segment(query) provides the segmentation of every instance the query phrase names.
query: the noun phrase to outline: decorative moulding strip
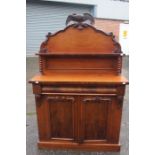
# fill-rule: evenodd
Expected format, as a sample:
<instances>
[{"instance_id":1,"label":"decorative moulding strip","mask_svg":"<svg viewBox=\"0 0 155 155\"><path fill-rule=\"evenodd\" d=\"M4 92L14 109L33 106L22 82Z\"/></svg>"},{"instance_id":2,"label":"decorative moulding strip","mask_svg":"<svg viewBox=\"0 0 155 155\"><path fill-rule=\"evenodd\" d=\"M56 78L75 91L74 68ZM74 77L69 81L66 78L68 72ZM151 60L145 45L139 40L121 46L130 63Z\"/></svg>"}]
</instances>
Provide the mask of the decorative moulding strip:
<instances>
[{"instance_id":1,"label":"decorative moulding strip","mask_svg":"<svg viewBox=\"0 0 155 155\"><path fill-rule=\"evenodd\" d=\"M86 98L82 101L85 103L90 102L102 102L107 101L105 102L111 103L111 100L109 99L97 96L98 97L92 97Z\"/></svg>"},{"instance_id":2,"label":"decorative moulding strip","mask_svg":"<svg viewBox=\"0 0 155 155\"><path fill-rule=\"evenodd\" d=\"M105 94L101 93L103 94L95 93L64 93L60 92L62 93L40 93L43 95L65 95L63 96L67 95L71 95L80 96L78 95L83 96L87 95L94 96L117 96L117 94L115 93L107 94ZM50 99L50 97L47 98Z\"/></svg>"},{"instance_id":3,"label":"decorative moulding strip","mask_svg":"<svg viewBox=\"0 0 155 155\"><path fill-rule=\"evenodd\" d=\"M71 101L69 102L73 103L75 99L73 98L75 97L62 96L51 96L46 98L48 99L47 100L61 101Z\"/></svg>"},{"instance_id":4,"label":"decorative moulding strip","mask_svg":"<svg viewBox=\"0 0 155 155\"><path fill-rule=\"evenodd\" d=\"M113 57L118 56L123 56L126 54L118 53L112 53L108 54L110 53L105 54L107 53L102 54L98 54L94 53L96 54L92 53L93 54L89 53L89 54L84 52L82 53L77 54L79 53L72 54L74 53L69 54L71 53L62 53L64 52L60 53L53 52L51 53L36 53L36 55L45 56L65 56L69 57L67 56L75 57L73 56L80 57L86 56L91 57L91 56L95 57L93 56L98 57L107 57L107 56L111 57L115 56Z\"/></svg>"},{"instance_id":5,"label":"decorative moulding strip","mask_svg":"<svg viewBox=\"0 0 155 155\"><path fill-rule=\"evenodd\" d=\"M47 67L48 70L114 70L115 72L114 68L51 68Z\"/></svg>"}]
</instances>

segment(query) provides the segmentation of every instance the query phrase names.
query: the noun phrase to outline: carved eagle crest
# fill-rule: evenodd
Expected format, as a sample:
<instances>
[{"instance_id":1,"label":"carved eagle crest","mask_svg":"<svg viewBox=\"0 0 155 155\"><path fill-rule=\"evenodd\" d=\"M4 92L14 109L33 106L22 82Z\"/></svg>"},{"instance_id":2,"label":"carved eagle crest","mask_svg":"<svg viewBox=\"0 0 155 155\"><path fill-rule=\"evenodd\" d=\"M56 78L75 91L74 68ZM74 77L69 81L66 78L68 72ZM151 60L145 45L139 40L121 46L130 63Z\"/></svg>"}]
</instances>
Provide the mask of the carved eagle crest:
<instances>
[{"instance_id":1,"label":"carved eagle crest","mask_svg":"<svg viewBox=\"0 0 155 155\"><path fill-rule=\"evenodd\" d=\"M83 23L92 24L90 25L94 24L94 19L92 15L88 13L83 13L83 15L78 15L74 13L74 14L68 16L66 21L66 25L75 24L75 23L78 24L85 24Z\"/></svg>"}]
</instances>

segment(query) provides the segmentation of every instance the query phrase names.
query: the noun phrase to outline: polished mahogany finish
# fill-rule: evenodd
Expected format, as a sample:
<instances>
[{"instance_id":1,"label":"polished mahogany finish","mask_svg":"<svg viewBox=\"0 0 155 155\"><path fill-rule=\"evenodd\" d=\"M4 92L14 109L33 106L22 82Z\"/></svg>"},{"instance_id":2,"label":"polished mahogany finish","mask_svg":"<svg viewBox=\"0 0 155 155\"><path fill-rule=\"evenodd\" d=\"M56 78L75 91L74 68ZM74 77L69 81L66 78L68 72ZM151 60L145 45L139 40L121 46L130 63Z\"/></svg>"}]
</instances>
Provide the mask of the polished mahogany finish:
<instances>
[{"instance_id":1,"label":"polished mahogany finish","mask_svg":"<svg viewBox=\"0 0 155 155\"><path fill-rule=\"evenodd\" d=\"M87 20L87 15L83 18L79 16L69 16L67 23L72 19L81 21L70 25L54 34L49 33L46 40L42 43L38 54L40 62L40 74L33 77L30 81L33 86L33 92L35 95L39 134L39 140L38 144L39 148L60 149L74 149L95 151L119 151L120 149L119 139L121 120L124 92L125 94L125 87L128 82L121 74L122 64L122 55L121 48L118 42L116 42L112 33L108 34L96 29L91 25L81 22Z\"/></svg>"}]
</instances>

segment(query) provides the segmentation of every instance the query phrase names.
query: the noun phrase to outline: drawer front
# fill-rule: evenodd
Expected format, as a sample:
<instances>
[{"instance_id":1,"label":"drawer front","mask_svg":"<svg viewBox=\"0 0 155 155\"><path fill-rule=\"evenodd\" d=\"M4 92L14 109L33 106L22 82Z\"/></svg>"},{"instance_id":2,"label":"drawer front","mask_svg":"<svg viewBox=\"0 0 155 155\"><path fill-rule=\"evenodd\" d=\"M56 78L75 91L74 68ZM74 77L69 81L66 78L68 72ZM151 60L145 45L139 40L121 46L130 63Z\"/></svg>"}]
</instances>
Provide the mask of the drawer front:
<instances>
[{"instance_id":1,"label":"drawer front","mask_svg":"<svg viewBox=\"0 0 155 155\"><path fill-rule=\"evenodd\" d=\"M116 87L105 86L101 87L97 86L82 86L84 87L75 85L71 86L63 86L47 85L43 85L41 89L42 93L91 93L89 94L93 93L106 94L113 94L113 95L115 94L116 95L118 91Z\"/></svg>"}]
</instances>

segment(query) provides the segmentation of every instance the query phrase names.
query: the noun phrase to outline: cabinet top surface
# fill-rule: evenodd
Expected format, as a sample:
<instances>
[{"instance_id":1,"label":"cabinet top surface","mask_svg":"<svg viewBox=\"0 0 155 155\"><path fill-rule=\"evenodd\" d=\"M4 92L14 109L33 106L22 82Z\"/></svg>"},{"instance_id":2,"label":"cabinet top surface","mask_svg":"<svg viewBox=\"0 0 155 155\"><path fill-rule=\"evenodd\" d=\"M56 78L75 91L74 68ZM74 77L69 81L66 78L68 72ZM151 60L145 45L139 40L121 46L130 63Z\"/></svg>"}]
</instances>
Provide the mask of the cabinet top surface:
<instances>
[{"instance_id":1,"label":"cabinet top surface","mask_svg":"<svg viewBox=\"0 0 155 155\"><path fill-rule=\"evenodd\" d=\"M70 73L61 73L53 72L52 75L40 75L40 74L33 77L29 82L32 83L37 83L35 82L44 83L95 83L112 84L128 84L128 81L124 76L120 75L108 75L100 73L95 73L97 74L92 73L86 74Z\"/></svg>"}]
</instances>

